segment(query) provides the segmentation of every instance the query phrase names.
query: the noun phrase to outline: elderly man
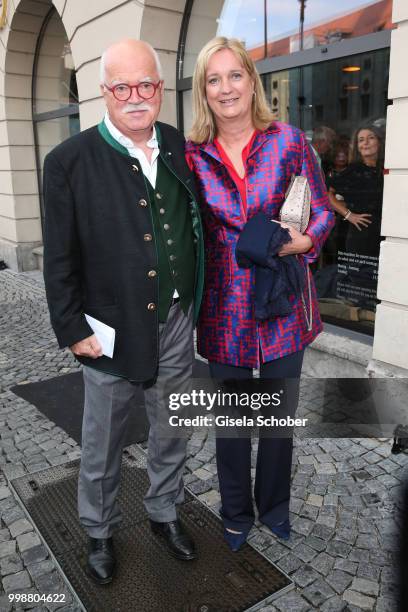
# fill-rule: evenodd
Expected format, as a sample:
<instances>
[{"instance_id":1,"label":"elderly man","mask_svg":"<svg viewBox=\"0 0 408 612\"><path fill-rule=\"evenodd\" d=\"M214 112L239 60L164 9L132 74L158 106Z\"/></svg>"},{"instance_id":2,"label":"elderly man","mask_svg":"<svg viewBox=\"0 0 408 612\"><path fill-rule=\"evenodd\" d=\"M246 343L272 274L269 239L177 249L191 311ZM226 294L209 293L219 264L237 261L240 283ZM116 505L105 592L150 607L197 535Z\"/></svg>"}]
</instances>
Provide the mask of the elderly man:
<instances>
[{"instance_id":1,"label":"elderly man","mask_svg":"<svg viewBox=\"0 0 408 612\"><path fill-rule=\"evenodd\" d=\"M44 275L52 324L60 346L68 346L84 367L85 399L82 438L82 453L78 492L79 517L89 536L88 572L98 582L102 584L112 581L115 565L112 533L122 517L117 503L122 453L129 411L136 408L133 398L138 387L144 387L146 411L150 424L147 469L151 485L144 500L154 533L163 537L171 554L179 559L190 560L196 555L193 543L177 518L176 505L183 501L183 472L187 440L159 434L158 424L166 408L160 389L173 380L182 384L191 377L193 356L192 329L199 307L202 291L202 234L191 174L184 160L184 139L173 127L157 121L163 95L163 81L158 56L151 46L142 41L124 40L105 50L101 62L101 88L107 111L101 123L65 141L48 154L44 166L44 193L46 210ZM104 355L85 314L116 330L113 357Z\"/></svg>"}]
</instances>

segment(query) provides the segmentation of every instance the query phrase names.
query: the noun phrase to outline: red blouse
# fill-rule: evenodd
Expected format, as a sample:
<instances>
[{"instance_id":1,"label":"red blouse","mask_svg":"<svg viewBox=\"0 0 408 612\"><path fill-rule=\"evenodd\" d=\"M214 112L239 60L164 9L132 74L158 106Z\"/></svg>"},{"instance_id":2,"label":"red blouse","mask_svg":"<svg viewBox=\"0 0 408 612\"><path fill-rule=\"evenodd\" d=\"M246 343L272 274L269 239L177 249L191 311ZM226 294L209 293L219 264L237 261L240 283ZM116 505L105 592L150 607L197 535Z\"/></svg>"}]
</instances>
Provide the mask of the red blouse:
<instances>
[{"instance_id":1,"label":"red blouse","mask_svg":"<svg viewBox=\"0 0 408 612\"><path fill-rule=\"evenodd\" d=\"M246 173L241 179L228 155L217 138L215 138L214 143L223 163L226 167L232 179L236 185L241 197L244 216L246 219L247 201L247 180ZM254 130L253 134L247 144L242 151L242 160L245 169L246 163L258 130Z\"/></svg>"}]
</instances>

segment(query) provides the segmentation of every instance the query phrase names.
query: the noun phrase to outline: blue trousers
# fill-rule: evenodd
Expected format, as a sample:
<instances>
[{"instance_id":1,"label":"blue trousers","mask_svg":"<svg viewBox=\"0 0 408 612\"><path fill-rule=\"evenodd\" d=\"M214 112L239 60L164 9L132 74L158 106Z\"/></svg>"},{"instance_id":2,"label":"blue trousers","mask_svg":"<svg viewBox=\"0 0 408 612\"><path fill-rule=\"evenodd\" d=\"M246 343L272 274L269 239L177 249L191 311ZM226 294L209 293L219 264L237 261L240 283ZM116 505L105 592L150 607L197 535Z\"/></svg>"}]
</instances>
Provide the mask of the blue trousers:
<instances>
[{"instance_id":1,"label":"blue trousers","mask_svg":"<svg viewBox=\"0 0 408 612\"><path fill-rule=\"evenodd\" d=\"M223 438L217 436L216 445L217 466L221 498L221 514L225 527L239 531L249 530L253 524L255 517L252 498L251 475L251 437L237 437ZM290 484L293 444L293 437L282 438L266 437L260 434L257 457L254 495L260 521L270 527L289 519ZM260 379L285 378L297 379L297 384L291 386L290 411L293 415L297 407L299 384L304 352L303 350L263 364L260 369ZM209 362L211 377L217 379L245 379L252 378L252 368Z\"/></svg>"}]
</instances>

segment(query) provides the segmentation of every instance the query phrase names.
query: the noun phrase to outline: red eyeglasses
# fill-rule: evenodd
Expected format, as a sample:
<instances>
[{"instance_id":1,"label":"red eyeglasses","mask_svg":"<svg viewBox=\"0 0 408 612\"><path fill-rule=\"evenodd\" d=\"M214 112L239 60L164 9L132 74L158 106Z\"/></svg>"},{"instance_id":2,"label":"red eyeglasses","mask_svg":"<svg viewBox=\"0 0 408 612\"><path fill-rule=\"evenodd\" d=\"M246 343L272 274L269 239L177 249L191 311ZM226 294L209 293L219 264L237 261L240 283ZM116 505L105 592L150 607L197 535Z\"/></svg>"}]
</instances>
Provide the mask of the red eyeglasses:
<instances>
[{"instance_id":1,"label":"red eyeglasses","mask_svg":"<svg viewBox=\"0 0 408 612\"><path fill-rule=\"evenodd\" d=\"M117 84L112 87L110 87L106 84L103 85L111 92L117 100L121 101L125 101L129 100L132 94L132 90L136 89L138 96L142 98L147 100L152 98L155 94L157 89L160 85L162 81L157 82L159 83L146 82L142 82L135 85L130 85L122 83Z\"/></svg>"}]
</instances>

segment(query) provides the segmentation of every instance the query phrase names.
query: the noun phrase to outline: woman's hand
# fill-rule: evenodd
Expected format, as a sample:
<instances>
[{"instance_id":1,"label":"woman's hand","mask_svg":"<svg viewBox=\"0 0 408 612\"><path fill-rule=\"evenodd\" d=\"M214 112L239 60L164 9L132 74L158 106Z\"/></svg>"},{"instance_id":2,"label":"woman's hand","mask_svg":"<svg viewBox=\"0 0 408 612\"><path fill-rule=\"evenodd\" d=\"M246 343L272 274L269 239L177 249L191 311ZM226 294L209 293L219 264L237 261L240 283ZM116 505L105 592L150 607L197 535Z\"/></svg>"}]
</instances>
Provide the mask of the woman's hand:
<instances>
[{"instance_id":1,"label":"woman's hand","mask_svg":"<svg viewBox=\"0 0 408 612\"><path fill-rule=\"evenodd\" d=\"M347 221L351 223L360 231L368 226L372 223L371 218L372 215L367 213L363 213L359 214L355 213L352 213L348 216Z\"/></svg>"},{"instance_id":2,"label":"woman's hand","mask_svg":"<svg viewBox=\"0 0 408 612\"><path fill-rule=\"evenodd\" d=\"M274 221L275 222L280 223L281 227L289 230L290 235L292 239L289 243L285 244L282 248L278 253L279 256L283 256L297 254L306 253L311 248L313 244L311 238L307 234L303 234L294 228L282 222Z\"/></svg>"}]
</instances>

